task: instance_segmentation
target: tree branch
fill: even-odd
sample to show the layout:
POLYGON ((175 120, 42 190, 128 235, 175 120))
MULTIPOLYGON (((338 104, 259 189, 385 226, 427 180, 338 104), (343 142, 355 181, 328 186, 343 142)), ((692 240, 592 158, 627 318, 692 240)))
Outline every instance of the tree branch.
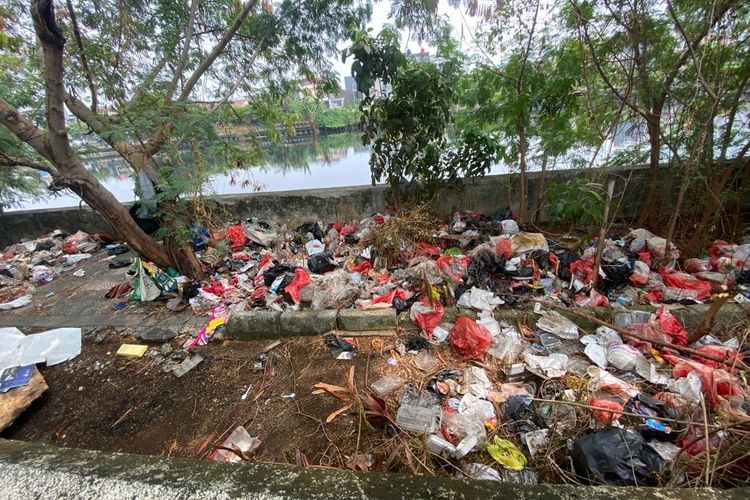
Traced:
POLYGON ((227 46, 241 26, 245 19, 258 3, 258 0, 249 0, 242 8, 237 16, 218 42, 211 51, 198 66, 189 78, 182 90, 178 99, 180 101, 184 101, 188 98, 194 87, 203 75, 211 66, 227 46))
POLYGON ((46 132, 36 126, 21 114, 9 103, 0 96, 0 122, 21 140, 30 146, 41 155, 49 160, 52 158, 51 150, 48 137, 46 132))
POLYGON ((53 176, 56 176, 58 172, 51 164, 35 161, 31 159, 7 155, 0 150, 0 166, 9 167, 24 167, 48 173, 53 176))
POLYGON ((46 100, 46 117, 49 130, 49 151, 51 155, 51 161, 59 167, 66 166, 73 166, 75 154, 70 146, 64 112, 64 101, 65 91, 63 83, 63 56, 65 39, 56 22, 52 0, 31 0, 31 14, 34 24, 35 31, 41 42, 44 56, 44 73, 46 100))
POLYGON ((178 82, 182 75, 188 58, 191 42, 193 36, 194 26, 199 0, 191 0, 190 13, 188 21, 184 44, 172 79, 170 83, 171 92, 166 98, 171 99, 178 82))
POLYGON ((710 20, 703 28, 693 41, 686 40, 687 48, 682 53, 678 59, 671 73, 666 78, 662 93, 662 101, 669 91, 672 83, 687 60, 693 51, 698 48, 703 39, 707 36, 709 32, 724 16, 727 12, 734 4, 736 0, 730 0, 721 4, 710 20))
POLYGON ((67 7, 73 29, 74 36, 79 52, 79 57, 81 61, 81 65, 89 85, 91 97, 91 108, 92 112, 96 113, 98 103, 97 90, 96 85, 85 54, 82 38, 77 20, 71 0, 66 0, 67 7))

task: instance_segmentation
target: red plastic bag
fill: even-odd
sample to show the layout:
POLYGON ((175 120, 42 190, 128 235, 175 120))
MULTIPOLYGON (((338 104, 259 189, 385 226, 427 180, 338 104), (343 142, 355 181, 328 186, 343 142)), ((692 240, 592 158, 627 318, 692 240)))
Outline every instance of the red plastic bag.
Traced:
POLYGON ((357 226, 351 223, 344 225, 339 232, 340 236, 346 236, 354 233, 358 230, 357 226))
MULTIPOLYGON (((512 247, 511 242, 509 238, 499 238, 497 244, 496 251, 497 255, 503 256, 509 259, 512 257, 512 247)), ((552 259, 552 255, 550 252, 550 260, 552 259)))
POLYGON ((670 363, 674 365, 673 372, 673 376, 678 379, 685 377, 691 372, 695 372, 701 380, 702 390, 704 394, 712 405, 718 404, 725 400, 723 396, 743 396, 743 391, 742 386, 736 378, 724 370, 713 368, 697 361, 686 359, 670 354, 663 353, 662 356, 670 363))
MULTIPOLYGON (((734 349, 721 345, 708 345, 696 349, 700 352, 719 358, 725 359, 727 363, 720 366, 724 369, 733 372, 737 369, 732 367, 737 360, 741 361, 745 358, 743 354, 738 354, 734 349)), ((705 358, 696 354, 692 354, 691 357, 694 360, 711 367, 715 368, 719 366, 719 362, 705 358)))
POLYGON ((367 260, 363 260, 358 264, 349 266, 350 272, 356 272, 363 276, 367 274, 372 268, 372 264, 367 260))
POLYGON ((491 343, 491 333, 487 329, 470 318, 461 315, 456 321, 453 327, 449 333, 449 341, 452 348, 459 355, 467 359, 481 360, 484 356, 491 343))
POLYGON ((711 296, 712 288, 710 283, 699 279, 692 275, 677 271, 669 271, 663 268, 659 269, 659 271, 665 286, 689 290, 694 290, 698 292, 697 299, 700 300, 705 300, 711 296))
POLYGON ((230 248, 231 250, 236 251, 242 248, 247 244, 248 240, 247 236, 246 236, 244 227, 240 225, 234 225, 227 228, 227 238, 231 241, 230 248))
POLYGON ((379 214, 375 214, 373 217, 374 222, 379 225, 384 223, 385 221, 385 219, 383 215, 379 214))
POLYGON ((650 276, 650 269, 648 265, 642 261, 638 260, 633 263, 633 271, 629 279, 630 282, 637 285, 644 285, 648 283, 650 276))
POLYGON ((638 260, 646 264, 649 268, 652 264, 652 259, 651 254, 647 251, 643 252, 638 253, 638 260))
POLYGON ((445 255, 439 257, 436 262, 437 267, 447 276, 453 281, 456 282, 460 281, 467 273, 468 269, 468 265, 470 262, 470 258, 463 256, 454 257, 445 255))
POLYGON ((639 323, 629 325, 625 329, 647 340, 636 339, 632 337, 625 337, 626 343, 634 347, 644 354, 649 354, 652 348, 652 344, 649 340, 654 340, 662 342, 670 342, 670 338, 664 333, 653 325, 649 323, 639 323))
POLYGON ((430 245, 424 242, 418 242, 414 244, 413 251, 414 256, 424 256, 432 258, 436 258, 440 256, 441 252, 440 248, 430 245))
POLYGON ((224 294, 225 290, 224 286, 221 283, 214 279, 212 279, 212 283, 203 287, 204 291, 220 297, 224 294))
POLYGON ((67 254, 74 254, 78 253, 77 248, 77 246, 75 242, 67 242, 62 244, 62 251, 67 254))
POLYGON ((664 298, 663 290, 655 288, 648 292, 645 296, 645 301, 649 303, 661 303, 664 298))
POLYGON ((671 338, 671 342, 677 345, 683 346, 687 346, 688 335, 682 325, 663 304, 660 309, 656 314, 656 321, 659 329, 671 338))
POLYGON ((684 270, 689 273, 696 273, 705 271, 709 271, 709 266, 705 260, 694 258, 689 258, 684 261, 683 266, 684 270))
POLYGON ((395 298, 399 298, 400 300, 404 300, 409 297, 409 293, 403 289, 395 288, 386 294, 374 297, 371 301, 371 304, 376 304, 383 303, 392 304, 395 298))
POLYGON ((613 420, 618 420, 624 410, 623 405, 611 400, 602 399, 598 399, 594 396, 590 395, 587 402, 591 406, 598 408, 592 411, 594 416, 599 423, 608 424, 613 420))
POLYGON ((588 259, 584 260, 580 260, 570 263, 570 271, 572 275, 580 280, 585 284, 589 284, 592 282, 594 275, 593 263, 592 259, 588 259))
POLYGON ((311 280, 308 273, 303 268, 296 268, 294 277, 284 289, 284 292, 288 294, 292 300, 294 304, 300 303, 301 289, 310 284, 311 280))
POLYGON ((597 291, 595 290, 591 290, 589 295, 581 294, 578 295, 575 300, 576 305, 580 307, 594 307, 607 306, 609 303, 608 299, 597 291))
POLYGON ((410 312, 410 317, 413 323, 419 326, 421 330, 425 335, 427 339, 431 339, 435 328, 443 318, 444 310, 442 303, 438 302, 431 304, 425 295, 420 300, 412 305, 410 312))

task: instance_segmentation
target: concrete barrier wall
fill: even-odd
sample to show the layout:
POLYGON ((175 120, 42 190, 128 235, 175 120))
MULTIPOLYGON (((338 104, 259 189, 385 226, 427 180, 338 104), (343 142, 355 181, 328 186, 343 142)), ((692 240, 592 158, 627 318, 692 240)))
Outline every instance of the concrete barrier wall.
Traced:
MULTIPOLYGON (((392 202, 389 189, 385 185, 336 188, 229 195, 212 197, 227 211, 227 217, 242 220, 255 217, 295 223, 318 220, 325 222, 365 217, 379 211, 392 202)), ((0 214, 0 246, 5 246, 25 238, 34 238, 58 228, 71 233, 79 229, 89 232, 117 232, 89 208, 69 208, 22 211, 0 214)), ((507 206, 517 212, 519 178, 517 174, 487 176, 465 181, 459 186, 442 191, 436 199, 436 208, 443 216, 457 210, 471 210, 490 215, 507 206)), ((647 169, 639 168, 603 171, 599 170, 561 170, 548 172, 545 186, 580 176, 598 176, 597 182, 605 182, 603 175, 613 176, 617 181, 616 193, 623 193, 619 215, 628 221, 637 214, 649 185, 647 169)), ((537 194, 542 186, 540 172, 528 173, 528 199, 527 213, 532 214, 536 209, 537 194)), ((677 186, 667 186, 664 191, 673 194, 677 186)), ((665 184, 670 185, 668 172, 665 168, 665 184)), ((546 223, 546 214, 542 211, 540 220, 546 223)), ((750 206, 750 200, 745 200, 746 205, 750 206)))

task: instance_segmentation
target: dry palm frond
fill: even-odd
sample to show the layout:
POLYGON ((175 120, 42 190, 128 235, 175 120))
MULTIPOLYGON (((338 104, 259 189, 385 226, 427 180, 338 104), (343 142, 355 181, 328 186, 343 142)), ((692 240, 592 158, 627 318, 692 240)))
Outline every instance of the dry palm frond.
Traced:
POLYGON ((322 394, 327 393, 345 404, 340 408, 331 413, 326 419, 326 423, 329 423, 339 415, 351 409, 356 400, 356 388, 354 384, 354 367, 352 366, 349 372, 347 383, 347 387, 340 386, 324 383, 319 383, 315 384, 313 394, 322 394))
POLYGON ((403 255, 405 249, 415 242, 429 240, 433 237, 440 224, 440 220, 435 214, 433 209, 427 204, 423 204, 414 208, 405 210, 390 218, 380 225, 373 227, 369 233, 363 238, 361 243, 365 246, 373 246, 377 256, 385 259, 389 262, 399 260, 403 255))

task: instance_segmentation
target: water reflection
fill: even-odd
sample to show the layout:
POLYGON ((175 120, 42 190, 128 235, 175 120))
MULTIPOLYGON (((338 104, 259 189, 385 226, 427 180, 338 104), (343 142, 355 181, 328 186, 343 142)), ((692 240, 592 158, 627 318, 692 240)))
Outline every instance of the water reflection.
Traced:
MULTIPOLYGON (((369 147, 362 147, 358 133, 341 133, 322 136, 313 141, 262 148, 260 166, 240 169, 228 169, 222 156, 209 156, 202 159, 210 176, 203 190, 208 194, 236 194, 253 192, 258 185, 263 191, 275 191, 370 184, 369 147)), ((132 201, 134 197, 134 178, 131 170, 118 155, 107 155, 86 161, 87 166, 102 184, 122 202, 132 201)), ((50 196, 34 200, 29 200, 7 211, 41 208, 51 208, 77 206, 81 200, 71 193, 61 193, 56 196, 50 196)), ((185 156, 184 160, 190 162, 189 157, 185 156)))

